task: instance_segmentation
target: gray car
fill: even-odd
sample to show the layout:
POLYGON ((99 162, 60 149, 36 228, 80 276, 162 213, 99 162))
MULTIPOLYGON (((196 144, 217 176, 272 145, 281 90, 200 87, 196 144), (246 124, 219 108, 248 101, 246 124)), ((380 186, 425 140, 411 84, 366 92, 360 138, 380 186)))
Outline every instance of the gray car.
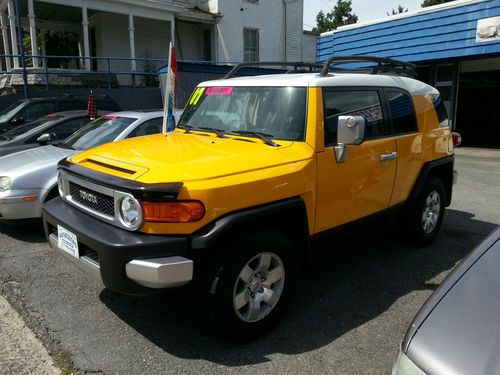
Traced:
POLYGON ((500 229, 497 229, 463 260, 430 297, 415 317, 406 334, 396 363, 393 369, 393 375, 473 374, 478 375, 500 374, 500 300, 499 296, 500 286, 500 229))
MULTIPOLYGON (((87 111, 67 111, 48 115, 26 124, 21 125, 0 135, 0 156, 3 156, 20 151, 55 143, 61 142, 85 125, 91 121, 88 115, 87 111)), ((111 113, 108 111, 98 111, 98 117, 111 113)))
POLYGON ((0 158, 0 219, 5 221, 41 217, 41 208, 44 202, 58 196, 57 181, 57 164, 60 160, 71 156, 81 151, 106 143, 134 137, 158 133, 162 131, 163 111, 132 111, 130 112, 119 112, 99 118, 86 125, 59 145, 49 145, 12 154, 0 158))

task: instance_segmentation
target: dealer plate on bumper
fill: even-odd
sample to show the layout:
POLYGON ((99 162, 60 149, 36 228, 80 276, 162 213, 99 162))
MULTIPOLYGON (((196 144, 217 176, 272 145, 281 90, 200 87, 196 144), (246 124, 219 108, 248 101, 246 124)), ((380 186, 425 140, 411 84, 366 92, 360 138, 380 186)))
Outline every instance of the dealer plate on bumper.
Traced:
POLYGON ((58 247, 62 250, 79 259, 79 253, 77 237, 76 235, 59 225, 57 226, 58 232, 58 247))

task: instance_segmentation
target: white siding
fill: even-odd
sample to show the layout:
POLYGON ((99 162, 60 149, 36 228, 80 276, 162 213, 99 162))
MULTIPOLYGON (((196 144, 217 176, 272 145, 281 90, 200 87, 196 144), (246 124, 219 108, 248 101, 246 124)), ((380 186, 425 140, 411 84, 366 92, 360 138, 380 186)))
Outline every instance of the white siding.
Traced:
POLYGON ((287 61, 301 61, 303 57, 303 4, 303 0, 288 0, 281 6, 286 7, 286 12, 284 9, 286 23, 285 28, 286 45, 284 52, 283 59, 287 61))
POLYGON ((317 40, 319 36, 320 35, 309 32, 304 31, 303 36, 303 61, 306 62, 316 62, 317 40))
POLYGON ((282 20, 281 0, 267 1, 263 0, 255 4, 241 0, 219 0, 219 10, 223 16, 219 23, 218 58, 222 61, 226 59, 232 62, 239 62, 243 61, 243 29, 248 28, 259 29, 259 52, 260 60, 279 60, 281 49, 280 41, 282 20), (224 40, 228 56, 226 57, 223 51, 221 37, 224 40))

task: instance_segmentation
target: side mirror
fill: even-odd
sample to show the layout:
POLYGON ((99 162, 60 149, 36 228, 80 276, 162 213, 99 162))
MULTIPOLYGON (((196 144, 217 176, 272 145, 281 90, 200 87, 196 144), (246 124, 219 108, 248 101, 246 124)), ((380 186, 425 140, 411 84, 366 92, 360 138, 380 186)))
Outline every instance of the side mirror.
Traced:
POLYGON ((364 116, 339 116, 338 120, 337 135, 337 145, 334 147, 337 164, 344 162, 347 154, 347 150, 346 145, 358 145, 362 143, 364 138, 366 122, 364 116))
POLYGON ((46 133, 37 138, 37 142, 41 144, 46 144, 52 141, 52 138, 50 134, 46 133))
POLYGON ((362 143, 364 139, 365 127, 365 121, 364 117, 360 116, 339 116, 338 121, 338 130, 337 143, 341 144, 350 145, 358 145, 362 143))
POLYGON ((18 117, 14 119, 13 118, 12 123, 13 125, 18 126, 24 123, 25 123, 25 119, 22 117, 18 117))

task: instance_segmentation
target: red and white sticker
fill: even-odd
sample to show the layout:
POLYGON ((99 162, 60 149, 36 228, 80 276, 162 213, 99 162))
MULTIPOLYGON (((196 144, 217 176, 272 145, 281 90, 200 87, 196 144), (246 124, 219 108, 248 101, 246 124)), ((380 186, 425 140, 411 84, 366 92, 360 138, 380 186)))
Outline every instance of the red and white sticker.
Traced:
POLYGON ((205 92, 206 95, 231 95, 233 91, 233 87, 208 87, 205 92))

